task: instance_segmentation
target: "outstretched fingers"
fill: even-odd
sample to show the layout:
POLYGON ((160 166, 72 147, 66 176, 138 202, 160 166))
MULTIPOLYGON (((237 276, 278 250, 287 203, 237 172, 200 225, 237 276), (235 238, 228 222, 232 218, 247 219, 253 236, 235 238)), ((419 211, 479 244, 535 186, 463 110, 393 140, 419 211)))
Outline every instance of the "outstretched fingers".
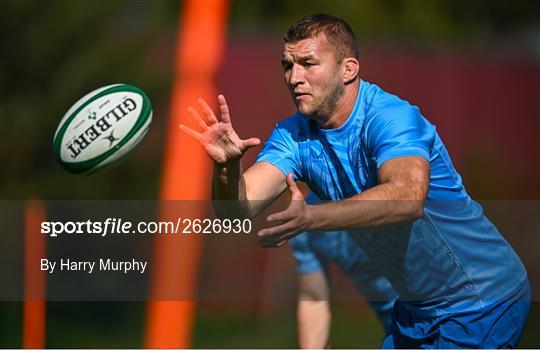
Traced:
POLYGON ((290 221, 282 224, 260 230, 258 233, 259 238, 260 237, 267 236, 273 237, 275 239, 281 238, 280 235, 289 234, 295 232, 295 226, 290 221))
POLYGON ((210 126, 219 122, 216 117, 214 113, 207 103, 206 102, 206 101, 201 98, 197 100, 209 124, 210 126))
POLYGON ((218 101, 220 112, 222 122, 227 123, 231 123, 231 120, 228 106, 225 97, 222 95, 218 95, 218 101))
POLYGON ((268 236, 262 236, 257 242, 258 245, 264 248, 277 248, 284 244, 286 241, 285 239, 268 236))
POLYGON ((207 123, 204 120, 199 114, 193 107, 188 107, 188 111, 191 116, 200 127, 204 130, 206 130, 208 127, 207 123))
POLYGON ((200 141, 202 138, 202 134, 194 130, 183 124, 179 124, 179 128, 188 135, 200 141))
POLYGON ((249 139, 241 141, 243 142, 242 148, 245 150, 249 148, 257 146, 261 143, 260 139, 256 138, 251 138, 249 139))
POLYGON ((275 213, 268 216, 267 219, 268 222, 278 222, 282 223, 287 222, 295 218, 296 217, 296 213, 292 210, 291 206, 295 205, 293 204, 295 203, 291 203, 288 208, 280 212, 275 213))

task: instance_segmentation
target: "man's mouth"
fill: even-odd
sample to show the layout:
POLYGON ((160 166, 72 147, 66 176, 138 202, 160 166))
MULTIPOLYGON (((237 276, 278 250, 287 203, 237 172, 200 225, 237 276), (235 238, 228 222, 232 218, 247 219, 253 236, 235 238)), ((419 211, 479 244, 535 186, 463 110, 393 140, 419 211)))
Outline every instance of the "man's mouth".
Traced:
POLYGON ((294 94, 294 98, 297 100, 300 100, 310 95, 307 93, 299 93, 295 92, 294 94))

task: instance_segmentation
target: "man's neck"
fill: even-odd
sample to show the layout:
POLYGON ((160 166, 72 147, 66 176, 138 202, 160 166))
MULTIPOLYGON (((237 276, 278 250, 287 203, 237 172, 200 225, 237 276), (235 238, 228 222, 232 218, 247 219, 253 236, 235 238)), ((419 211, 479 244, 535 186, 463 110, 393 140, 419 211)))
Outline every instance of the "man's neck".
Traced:
POLYGON ((342 96, 338 101, 335 109, 327 118, 321 119, 316 119, 318 126, 322 129, 333 129, 338 128, 344 124, 348 119, 352 112, 354 108, 358 94, 360 83, 359 79, 346 87, 342 96))

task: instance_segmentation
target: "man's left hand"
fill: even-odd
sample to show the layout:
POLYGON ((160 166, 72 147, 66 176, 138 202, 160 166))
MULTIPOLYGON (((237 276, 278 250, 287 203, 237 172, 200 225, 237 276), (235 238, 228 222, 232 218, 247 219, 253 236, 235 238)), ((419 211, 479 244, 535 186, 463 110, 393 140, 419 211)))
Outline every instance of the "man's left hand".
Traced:
POLYGON ((304 201, 304 197, 294 181, 292 174, 289 174, 286 180, 291 197, 291 202, 289 206, 286 210, 273 214, 267 217, 267 221, 272 224, 276 224, 276 226, 260 230, 258 234, 260 237, 258 244, 264 247, 278 247, 285 243, 285 242, 301 232, 309 229, 309 225, 312 219, 312 213, 308 204, 304 201))

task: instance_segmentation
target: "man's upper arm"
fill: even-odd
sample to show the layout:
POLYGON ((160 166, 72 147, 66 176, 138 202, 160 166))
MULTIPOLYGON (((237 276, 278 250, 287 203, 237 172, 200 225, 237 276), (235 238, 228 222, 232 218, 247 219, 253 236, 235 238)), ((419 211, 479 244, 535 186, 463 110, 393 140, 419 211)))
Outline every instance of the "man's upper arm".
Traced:
POLYGON ((257 215, 261 211, 281 194, 286 188, 286 177, 279 168, 268 162, 263 161, 256 163, 244 172, 244 179, 246 187, 246 194, 248 201, 250 201, 253 216, 257 215))
POLYGON ((394 184, 403 189, 403 192, 398 195, 399 199, 424 201, 428 193, 430 178, 430 162, 424 158, 417 156, 406 156, 390 159, 384 162, 379 169, 378 174, 378 180, 379 184, 390 183, 394 184))
POLYGON ((367 143, 377 164, 379 184, 390 183, 398 186, 393 187, 400 192, 387 197, 391 198, 422 200, 426 198, 429 187, 431 150, 436 138, 435 127, 422 117, 417 107, 411 105, 394 97, 390 97, 382 101, 377 113, 370 117, 366 127, 367 143))
POLYGON ((424 158, 430 161, 431 149, 435 141, 436 135, 435 127, 424 118, 422 116, 417 108, 402 101, 398 103, 391 104, 387 107, 381 107, 380 110, 369 117, 366 122, 366 138, 367 144, 371 151, 378 168, 391 159, 407 156, 415 156, 424 158))

